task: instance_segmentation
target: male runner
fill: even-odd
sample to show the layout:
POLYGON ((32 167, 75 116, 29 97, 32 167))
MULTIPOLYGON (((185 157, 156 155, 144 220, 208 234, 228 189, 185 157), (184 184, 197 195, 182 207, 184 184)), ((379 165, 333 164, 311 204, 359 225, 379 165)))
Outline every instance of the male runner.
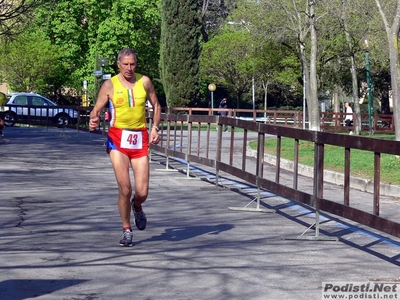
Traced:
POLYGON ((110 79, 105 81, 101 88, 95 105, 90 115, 90 130, 97 128, 100 122, 99 115, 103 108, 109 103, 110 123, 108 135, 107 148, 117 181, 119 191, 118 206, 123 228, 123 236, 119 243, 120 246, 132 247, 132 231, 130 220, 131 208, 134 213, 135 223, 139 230, 145 230, 147 219, 142 207, 148 195, 149 183, 149 142, 156 144, 161 140, 158 131, 161 113, 161 108, 151 80, 146 76, 135 73, 137 65, 137 56, 133 49, 125 48, 119 52, 117 63, 120 72, 110 79), (145 105, 147 99, 153 107, 153 125, 150 131, 150 136, 146 124, 145 105), (132 188, 129 172, 131 167, 133 171, 135 186, 134 194, 131 202, 132 188))

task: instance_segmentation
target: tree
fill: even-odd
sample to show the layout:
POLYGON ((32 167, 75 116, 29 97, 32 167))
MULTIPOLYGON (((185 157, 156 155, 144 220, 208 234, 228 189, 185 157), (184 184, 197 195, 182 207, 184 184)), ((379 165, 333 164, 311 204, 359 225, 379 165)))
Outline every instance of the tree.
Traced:
POLYGON ((116 60, 116 55, 120 49, 127 47, 135 49, 138 56, 138 72, 144 73, 150 77, 159 81, 159 70, 158 65, 160 41, 160 18, 159 7, 160 1, 134 0, 125 0, 123 1, 112 1, 112 5, 111 9, 99 25, 97 31, 97 37, 93 39, 93 45, 92 52, 95 48, 98 54, 106 56, 113 64, 114 70, 117 71, 116 60))
MULTIPOLYGON (((299 75, 298 71, 299 69, 297 64, 296 66, 296 58, 294 57, 294 53, 287 48, 270 40, 266 40, 255 49, 255 77, 257 81, 260 81, 264 93, 263 98, 264 98, 262 109, 268 109, 268 94, 274 90, 277 91, 283 91, 290 86, 290 94, 296 94, 295 90, 297 89, 296 85, 299 75)), ((286 98, 286 104, 288 99, 286 98)))
POLYGON ((162 0, 161 11, 161 35, 160 58, 160 69, 161 79, 167 99, 167 106, 197 106, 200 100, 199 79, 199 58, 201 51, 201 47, 199 43, 201 33, 200 14, 198 10, 198 1, 194 1, 162 0))
POLYGON ((0 0, 0 36, 10 37, 20 32, 24 27, 23 25, 32 18, 32 13, 34 8, 41 4, 44 1, 26 0, 13 1, 7 0, 0 0))
POLYGON ((251 85, 251 78, 254 74, 253 63, 253 48, 249 39, 249 34, 243 30, 241 31, 224 33, 216 36, 203 46, 203 48, 200 59, 201 63, 201 71, 202 77, 209 79, 209 82, 215 82, 218 86, 221 85, 225 87, 236 96, 237 101, 236 105, 238 109, 242 100, 242 95, 247 91, 251 85))
POLYGON ((59 47, 51 44, 49 40, 45 38, 44 34, 39 30, 30 30, 21 35, 15 40, 7 44, 3 44, 1 48, 0 63, 5 72, 7 81, 12 90, 17 91, 36 92, 47 95, 56 90, 62 85, 65 72, 65 69, 62 63, 62 53, 59 47))
POLYGON ((117 52, 125 47, 133 48, 138 54, 139 65, 137 71, 145 74, 152 78, 158 93, 163 93, 159 81, 158 58, 160 30, 160 19, 159 6, 160 0, 123 0, 119 1, 103 0, 59 0, 49 2, 46 7, 36 10, 36 21, 39 26, 45 29, 47 35, 54 44, 62 48, 64 53, 63 60, 68 69, 68 77, 65 83, 69 91, 80 93, 83 79, 89 81, 89 91, 95 99, 96 84, 99 79, 93 76, 93 71, 102 69, 98 59, 103 57, 108 59, 108 64, 103 68, 105 72, 114 75, 117 70, 116 61, 117 52))
POLYGON ((319 130, 320 126, 319 119, 319 105, 317 95, 317 74, 316 70, 317 66, 316 59, 317 55, 316 24, 316 17, 317 13, 312 13, 315 8, 315 1, 294 1, 290 0, 274 1, 267 0, 252 2, 244 0, 238 4, 238 9, 233 13, 233 17, 252 24, 254 29, 252 33, 263 37, 266 39, 272 39, 276 42, 286 46, 292 51, 296 51, 301 64, 302 82, 305 86, 305 94, 310 122, 309 128, 313 130, 319 130), (282 20, 286 20, 283 27, 282 20), (310 38, 310 32, 313 33, 310 38))
POLYGON ((226 1, 222 0, 200 0, 201 12, 201 31, 204 42, 208 42, 210 36, 210 32, 212 33, 216 32, 223 27, 227 17, 234 8, 236 1, 234 0, 226 1))
POLYGON ((306 100, 310 122, 309 128, 313 130, 319 130, 320 126, 319 100, 324 84, 321 80, 321 77, 327 64, 340 54, 337 50, 343 51, 343 46, 336 44, 340 42, 344 45, 344 39, 338 39, 336 35, 343 35, 338 31, 339 27, 338 21, 332 18, 332 12, 336 7, 340 6, 340 1, 313 0, 303 1, 283 0, 279 1, 263 0, 252 2, 245 0, 239 3, 238 8, 233 14, 234 18, 242 19, 253 24, 254 34, 263 36, 267 39, 273 39, 277 42, 287 46, 291 51, 295 51, 300 62, 300 69, 302 73, 301 81, 304 87, 304 95, 306 100))
POLYGON ((384 24, 385 29, 389 46, 390 71, 391 75, 391 84, 393 103, 393 117, 394 121, 396 141, 400 141, 400 76, 399 55, 398 40, 400 28, 400 0, 397 0, 395 4, 385 6, 382 4, 388 4, 382 0, 375 0, 384 24), (389 12, 394 12, 393 17, 392 15, 393 20, 391 26, 389 23, 389 12))
MULTIPOLYGON (((334 30, 330 30, 328 38, 322 39, 322 43, 329 43, 331 46, 330 56, 325 59, 322 66, 325 71, 325 75, 321 79, 326 87, 330 88, 335 100, 337 94, 344 94, 344 92, 350 94, 354 104, 354 111, 356 116, 355 129, 356 134, 361 134, 362 126, 360 99, 360 95, 364 96, 363 82, 365 82, 365 78, 366 72, 364 67, 365 63, 365 45, 364 40, 373 35, 377 37, 382 33, 376 31, 376 25, 379 20, 378 13, 374 3, 367 0, 354 1, 348 0, 342 0, 341 3, 331 10, 331 14, 332 18, 325 18, 329 22, 326 26, 332 27, 332 21, 339 25, 334 27, 334 30), (364 21, 368 18, 368 22, 364 21)), ((339 98, 338 102, 335 106, 335 112, 339 112, 339 98)))
POLYGON ((90 64, 93 64, 90 55, 91 44, 89 40, 89 20, 85 8, 87 3, 82 0, 72 0, 68 1, 60 0, 50 2, 36 10, 35 15, 34 24, 43 29, 47 37, 53 45, 57 45, 63 52, 62 60, 67 71, 67 75, 64 79, 63 85, 68 86, 68 91, 74 95, 80 90, 84 79, 88 79, 92 84, 92 76, 87 76, 93 72, 93 67, 89 68, 90 64))

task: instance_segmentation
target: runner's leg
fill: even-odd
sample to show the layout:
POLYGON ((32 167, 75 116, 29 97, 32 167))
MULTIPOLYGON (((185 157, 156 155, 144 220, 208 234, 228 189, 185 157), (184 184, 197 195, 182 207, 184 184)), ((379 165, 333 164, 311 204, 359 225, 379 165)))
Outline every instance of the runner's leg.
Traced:
POLYGON ((142 204, 146 201, 148 195, 149 183, 149 159, 147 155, 142 157, 134 159, 131 159, 131 164, 133 171, 134 175, 135 187, 134 195, 135 201, 135 206, 140 208, 142 204))
POLYGON ((124 154, 116 150, 112 150, 110 153, 110 158, 114 171, 118 186, 119 192, 118 203, 118 207, 123 227, 127 227, 130 226, 130 212, 131 210, 130 199, 132 195, 132 187, 129 174, 129 158, 124 154))

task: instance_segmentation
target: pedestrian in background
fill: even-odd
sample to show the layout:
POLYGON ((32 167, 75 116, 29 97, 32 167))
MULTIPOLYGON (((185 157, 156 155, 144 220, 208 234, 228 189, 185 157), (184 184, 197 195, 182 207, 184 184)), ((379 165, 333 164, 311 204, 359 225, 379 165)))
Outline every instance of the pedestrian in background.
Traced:
MULTIPOLYGON (((223 98, 220 103, 219 106, 219 108, 226 109, 228 108, 227 99, 228 98, 223 98)), ((224 110, 220 110, 219 113, 222 116, 227 117, 228 113, 228 111, 224 110)), ((224 131, 225 133, 228 129, 228 126, 226 125, 224 125, 224 131)))
MULTIPOLYGON (((352 127, 353 125, 353 111, 351 107, 349 102, 345 102, 345 114, 346 112, 345 120, 345 125, 348 127, 352 127)), ((353 132, 350 128, 349 133, 351 136, 353 133, 353 132)))

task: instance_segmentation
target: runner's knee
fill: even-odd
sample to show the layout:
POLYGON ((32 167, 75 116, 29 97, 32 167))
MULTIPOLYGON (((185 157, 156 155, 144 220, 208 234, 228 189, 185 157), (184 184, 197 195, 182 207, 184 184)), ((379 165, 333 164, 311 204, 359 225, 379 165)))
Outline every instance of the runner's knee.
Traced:
POLYGON ((120 185, 119 188, 119 192, 120 196, 124 198, 128 198, 129 199, 131 197, 132 193, 132 187, 128 185, 120 185))
POLYGON ((139 204, 143 203, 145 201, 147 197, 147 193, 145 194, 141 193, 143 194, 139 193, 135 192, 134 198, 135 196, 135 202, 139 204))

